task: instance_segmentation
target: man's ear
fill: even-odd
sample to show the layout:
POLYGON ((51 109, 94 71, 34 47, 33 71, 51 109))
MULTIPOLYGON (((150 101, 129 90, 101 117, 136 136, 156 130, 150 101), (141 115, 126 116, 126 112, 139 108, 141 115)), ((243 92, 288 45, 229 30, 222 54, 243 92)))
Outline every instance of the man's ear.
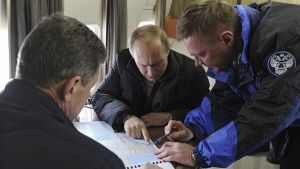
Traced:
POLYGON ((226 31, 222 32, 220 36, 219 35, 221 42, 222 40, 222 44, 223 43, 229 47, 233 46, 234 42, 234 36, 233 32, 229 31, 226 31))
POLYGON ((81 77, 79 76, 75 76, 71 78, 66 81, 63 87, 63 100, 69 102, 71 99, 73 95, 76 91, 79 84, 80 86, 81 82, 81 77))

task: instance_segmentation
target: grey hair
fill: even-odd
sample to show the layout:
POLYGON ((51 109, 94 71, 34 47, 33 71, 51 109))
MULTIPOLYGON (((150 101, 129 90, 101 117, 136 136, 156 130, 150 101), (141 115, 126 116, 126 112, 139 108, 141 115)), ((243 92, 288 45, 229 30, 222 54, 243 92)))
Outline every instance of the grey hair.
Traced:
POLYGON ((48 87, 58 82, 74 76, 80 76, 82 80, 82 84, 85 85, 89 82, 98 70, 100 64, 104 62, 106 58, 106 50, 101 40, 86 26, 75 19, 70 17, 64 16, 60 14, 54 14, 49 17, 44 19, 39 25, 37 25, 25 39, 19 51, 17 69, 16 74, 16 78, 25 80, 37 86, 44 87, 48 87))

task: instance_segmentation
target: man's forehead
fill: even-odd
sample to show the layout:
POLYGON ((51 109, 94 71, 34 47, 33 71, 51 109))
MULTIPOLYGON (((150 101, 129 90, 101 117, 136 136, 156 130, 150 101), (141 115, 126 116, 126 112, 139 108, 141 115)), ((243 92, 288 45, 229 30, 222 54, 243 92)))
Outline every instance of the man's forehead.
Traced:
POLYGON ((157 55, 161 53, 164 53, 164 49, 162 45, 161 44, 151 43, 136 43, 138 44, 134 45, 134 50, 136 55, 137 54, 143 56, 143 55, 146 56, 153 55, 153 56, 157 55))
POLYGON ((138 64, 152 66, 158 64, 164 61, 164 57, 160 54, 159 53, 155 54, 156 53, 146 54, 144 53, 140 55, 136 57, 135 56, 135 60, 138 64))
POLYGON ((144 39, 140 39, 135 41, 133 47, 136 48, 143 48, 151 50, 163 48, 162 41, 161 43, 160 39, 154 38, 148 38, 144 39))

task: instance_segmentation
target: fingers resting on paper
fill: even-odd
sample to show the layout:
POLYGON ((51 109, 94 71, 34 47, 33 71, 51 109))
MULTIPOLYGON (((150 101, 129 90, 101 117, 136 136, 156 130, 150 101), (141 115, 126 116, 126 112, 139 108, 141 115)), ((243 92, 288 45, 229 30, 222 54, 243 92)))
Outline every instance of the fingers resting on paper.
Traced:
POLYGON ((192 158, 192 152, 194 148, 194 147, 190 145, 185 143, 173 142, 165 142, 161 148, 155 151, 155 153, 154 153, 157 157, 166 161, 171 161, 186 165, 191 166, 195 166, 194 161, 192 158))

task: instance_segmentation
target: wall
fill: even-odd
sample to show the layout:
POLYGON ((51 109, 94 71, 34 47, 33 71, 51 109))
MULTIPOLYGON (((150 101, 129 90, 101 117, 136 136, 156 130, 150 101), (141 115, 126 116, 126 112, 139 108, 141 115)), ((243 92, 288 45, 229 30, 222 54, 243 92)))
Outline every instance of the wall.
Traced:
POLYGON ((155 0, 127 0, 128 16, 127 38, 129 42, 129 38, 132 32, 137 28, 139 21, 153 17, 154 18, 152 15, 152 9, 153 9, 155 4, 155 0))
POLYGON ((82 1, 84 0, 63 0, 63 12, 65 15, 73 17, 86 24, 98 24, 100 27, 101 15, 101 1, 99 0, 88 0, 82 1))
MULTIPOLYGON (((156 0, 127 0, 128 16, 128 24, 127 33, 128 39, 133 31, 137 28, 138 24, 138 22, 144 18, 148 18, 152 17, 151 14, 151 10, 153 9, 156 0), (148 16, 145 15, 149 14, 148 15, 148 16)), ((166 14, 168 14, 169 10, 172 0, 166 0, 166 14)))

